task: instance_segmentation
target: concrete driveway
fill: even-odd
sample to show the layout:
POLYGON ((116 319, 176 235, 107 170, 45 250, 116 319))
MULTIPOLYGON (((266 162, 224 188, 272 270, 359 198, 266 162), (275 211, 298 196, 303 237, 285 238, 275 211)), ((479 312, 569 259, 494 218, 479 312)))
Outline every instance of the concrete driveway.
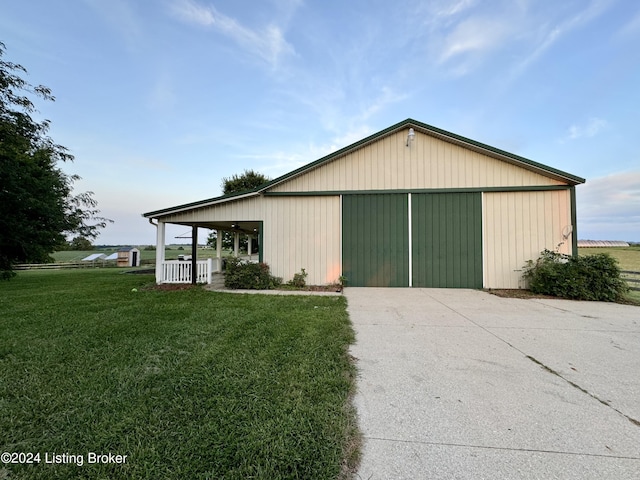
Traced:
POLYGON ((594 302, 506 299, 475 290, 347 288, 348 310, 356 332, 356 344, 350 348, 359 368, 358 389, 355 401, 364 438, 363 457, 358 475, 360 479, 640 479, 640 307, 594 302))

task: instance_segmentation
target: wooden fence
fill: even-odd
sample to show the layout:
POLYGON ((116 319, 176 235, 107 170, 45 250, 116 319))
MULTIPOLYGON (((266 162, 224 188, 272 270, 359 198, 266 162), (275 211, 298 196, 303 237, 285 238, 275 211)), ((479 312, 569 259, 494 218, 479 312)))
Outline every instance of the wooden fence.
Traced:
POLYGON ((634 271, 621 271, 623 279, 627 282, 631 290, 640 291, 640 272, 634 271))
MULTIPOLYGON (((43 269, 47 270, 77 268, 91 268, 107 266, 106 262, 98 260, 93 262, 89 261, 65 262, 48 263, 38 264, 17 264, 13 266, 13 270, 22 270, 43 269)), ((114 266, 113 261, 109 266, 114 266)))

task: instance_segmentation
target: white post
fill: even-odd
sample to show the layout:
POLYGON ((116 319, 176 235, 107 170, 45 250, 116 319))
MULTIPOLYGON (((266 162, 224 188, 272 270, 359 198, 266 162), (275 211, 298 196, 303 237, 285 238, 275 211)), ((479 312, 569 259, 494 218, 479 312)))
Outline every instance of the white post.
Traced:
POLYGON ((234 256, 237 257, 239 256, 240 242, 239 232, 234 232, 234 256))
POLYGON ((222 230, 218 229, 216 231, 216 246, 217 266, 217 270, 218 272, 222 272, 222 238, 223 234, 222 230))
POLYGON ((247 252, 249 256, 249 260, 251 260, 252 245, 253 235, 248 235, 248 247, 247 252))
POLYGON ((163 282, 163 266, 165 259, 165 224, 162 220, 158 220, 157 230, 156 249, 156 267, 155 271, 156 277, 156 283, 159 284, 163 282))
POLYGON ((211 284, 212 282, 213 263, 213 259, 212 258, 208 258, 207 261, 207 284, 211 284))

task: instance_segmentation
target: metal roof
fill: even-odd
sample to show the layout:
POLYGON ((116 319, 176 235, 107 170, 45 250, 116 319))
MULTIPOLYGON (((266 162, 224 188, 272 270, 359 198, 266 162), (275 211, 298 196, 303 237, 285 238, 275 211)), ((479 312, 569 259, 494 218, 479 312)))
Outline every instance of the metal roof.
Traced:
POLYGON ((106 256, 105 255, 100 253, 94 253, 96 254, 92 254, 82 259, 82 261, 94 261, 98 259, 101 259, 106 256))

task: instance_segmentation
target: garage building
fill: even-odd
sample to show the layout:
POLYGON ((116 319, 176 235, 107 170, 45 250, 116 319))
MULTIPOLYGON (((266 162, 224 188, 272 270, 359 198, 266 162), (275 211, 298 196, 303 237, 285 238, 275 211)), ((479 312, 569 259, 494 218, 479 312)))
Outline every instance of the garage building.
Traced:
MULTIPOLYGON (((287 280, 304 268, 308 274, 307 283, 319 285, 333 283, 343 276, 349 286, 476 288, 523 288, 522 269, 527 260, 536 258, 544 248, 571 255, 577 252, 575 186, 585 182, 582 178, 411 119, 408 119, 267 183, 252 191, 214 198, 146 213, 145 217, 157 221, 157 258, 156 279, 159 283, 172 282, 171 271, 164 258, 165 228, 166 223, 248 234, 259 244, 259 260, 268 263, 273 274, 287 280)), ((197 278, 208 278, 202 269, 218 267, 202 261, 197 278)))

